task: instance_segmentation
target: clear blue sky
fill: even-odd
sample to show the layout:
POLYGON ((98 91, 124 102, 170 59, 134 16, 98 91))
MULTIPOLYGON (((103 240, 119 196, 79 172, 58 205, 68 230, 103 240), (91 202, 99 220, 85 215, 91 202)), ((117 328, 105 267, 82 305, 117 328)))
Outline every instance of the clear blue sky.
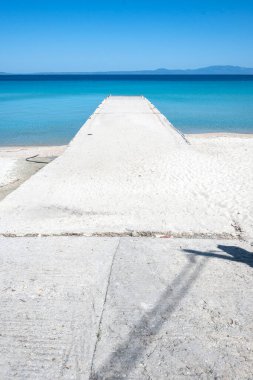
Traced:
POLYGON ((0 71, 11 72, 65 71, 82 71, 150 69, 162 67, 171 68, 191 68, 219 64, 223 65, 228 64, 253 67, 253 0, 144 0, 37 0, 0 0, 0 71))

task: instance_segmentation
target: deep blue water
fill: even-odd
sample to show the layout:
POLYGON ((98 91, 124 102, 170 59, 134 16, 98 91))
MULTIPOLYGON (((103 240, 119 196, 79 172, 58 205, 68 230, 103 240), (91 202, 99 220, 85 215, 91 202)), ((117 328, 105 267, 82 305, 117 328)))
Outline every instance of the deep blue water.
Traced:
POLYGON ((128 76, 88 75, 15 75, 10 76, 0 76, 0 145, 64 144, 70 141, 82 125, 106 96, 111 95, 144 95, 179 129, 186 133, 227 132, 253 133, 253 76, 140 76, 132 75, 128 76))

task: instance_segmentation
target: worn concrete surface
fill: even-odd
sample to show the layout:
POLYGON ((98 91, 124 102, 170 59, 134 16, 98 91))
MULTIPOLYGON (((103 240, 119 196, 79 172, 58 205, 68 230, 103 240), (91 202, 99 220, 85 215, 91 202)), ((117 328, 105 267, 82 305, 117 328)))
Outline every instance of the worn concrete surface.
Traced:
POLYGON ((86 240, 70 238, 54 239, 25 239, 0 239, 0 251, 1 271, 0 275, 1 291, 0 308, 1 312, 0 343, 0 379, 42 379, 86 379, 90 369, 100 318, 103 308, 112 259, 118 244, 118 239, 109 239, 86 240))
POLYGON ((152 104, 142 97, 109 97, 101 105, 78 133, 64 153, 29 179, 0 203, 0 234, 59 234, 74 233, 91 235, 98 233, 115 233, 124 234, 132 231, 143 232, 168 232, 176 236, 208 236, 217 237, 242 236, 249 239, 253 238, 253 139, 221 140, 214 145, 211 141, 205 144, 205 149, 201 149, 202 144, 188 144, 183 137, 152 104))
POLYGON ((167 379, 251 379, 253 371, 253 278, 252 274, 253 260, 252 248, 247 242, 229 241, 143 238, 103 238, 67 237, 5 238, 1 237, 0 242, 1 271, 0 276, 1 310, 0 341, 0 378, 5 380, 14 379, 167 379))

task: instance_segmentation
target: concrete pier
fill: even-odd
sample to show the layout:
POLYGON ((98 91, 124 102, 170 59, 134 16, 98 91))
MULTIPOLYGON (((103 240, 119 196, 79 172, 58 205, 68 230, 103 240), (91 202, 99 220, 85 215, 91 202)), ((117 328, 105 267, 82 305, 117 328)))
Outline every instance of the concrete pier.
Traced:
POLYGON ((77 134, 63 155, 47 166, 35 175, 2 202, 0 208, 0 233, 29 234, 97 233, 117 232, 122 233, 133 230, 165 230, 170 226, 165 221, 166 209, 165 205, 166 199, 166 173, 169 169, 168 154, 169 149, 187 149, 188 145, 184 139, 148 100, 142 97, 108 97, 98 108, 77 134))

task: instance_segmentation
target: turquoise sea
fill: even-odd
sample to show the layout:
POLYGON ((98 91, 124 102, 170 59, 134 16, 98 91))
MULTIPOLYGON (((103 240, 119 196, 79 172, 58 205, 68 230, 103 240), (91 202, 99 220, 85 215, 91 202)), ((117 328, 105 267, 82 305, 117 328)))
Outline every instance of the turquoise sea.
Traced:
POLYGON ((186 133, 226 132, 253 133, 253 76, 126 76, 116 76, 54 75, 14 75, 10 76, 2 75, 0 79, 0 145, 67 144, 104 98, 110 94, 115 95, 144 95, 179 129, 186 133))

